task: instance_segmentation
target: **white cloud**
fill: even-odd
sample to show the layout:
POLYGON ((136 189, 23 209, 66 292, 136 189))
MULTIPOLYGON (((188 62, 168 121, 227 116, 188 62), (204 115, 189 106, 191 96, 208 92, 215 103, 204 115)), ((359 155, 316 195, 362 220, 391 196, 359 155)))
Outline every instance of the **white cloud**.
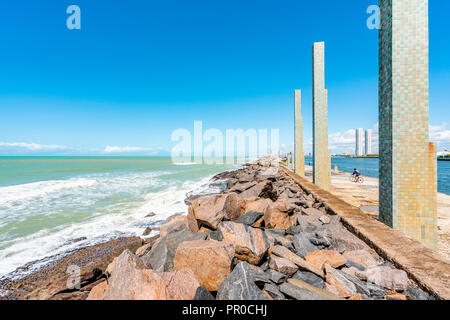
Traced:
POLYGON ((54 145, 43 145, 35 143, 13 142, 0 142, 0 148, 15 149, 19 149, 33 151, 47 151, 64 150, 68 149, 68 148, 64 146, 54 145))
POLYGON ((145 152, 150 152, 154 150, 151 148, 133 147, 125 146, 127 147, 112 146, 108 146, 104 149, 104 153, 126 153, 145 152))

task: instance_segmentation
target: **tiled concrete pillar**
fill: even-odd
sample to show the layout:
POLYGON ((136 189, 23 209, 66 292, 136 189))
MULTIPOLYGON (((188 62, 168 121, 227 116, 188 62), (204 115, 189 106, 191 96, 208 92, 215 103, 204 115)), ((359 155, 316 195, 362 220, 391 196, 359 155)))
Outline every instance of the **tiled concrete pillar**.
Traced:
POLYGON ((428 27, 428 0, 380 0, 381 20, 381 27, 379 39, 379 115, 380 181, 380 220, 390 226, 403 231, 432 248, 437 248, 437 216, 436 199, 437 195, 436 156, 436 147, 428 143, 429 135, 429 71, 428 58, 429 54, 428 27))
POLYGON ((304 151, 303 153, 303 120, 301 112, 301 90, 295 90, 295 149, 294 161, 295 165, 295 172, 299 175, 303 177, 305 176, 304 151))
POLYGON ((313 182, 320 187, 329 191, 330 183, 331 168, 330 153, 328 147, 328 94, 325 88, 325 74, 324 51, 324 42, 320 42, 313 45, 313 156, 314 160, 313 169, 313 182))

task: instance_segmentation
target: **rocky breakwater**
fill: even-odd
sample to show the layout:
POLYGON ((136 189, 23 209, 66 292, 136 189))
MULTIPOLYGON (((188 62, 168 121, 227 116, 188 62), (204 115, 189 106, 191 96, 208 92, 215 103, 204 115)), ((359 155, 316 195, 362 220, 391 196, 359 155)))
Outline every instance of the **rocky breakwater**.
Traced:
POLYGON ((315 199, 313 195, 307 193, 289 177, 266 162, 258 161, 239 170, 220 174, 214 178, 227 181, 227 188, 218 194, 190 198, 185 200, 189 205, 188 216, 175 215, 167 219, 161 227, 161 235, 135 251, 125 250, 109 265, 101 276, 103 280, 92 288, 87 299, 132 299, 239 300, 328 300, 332 299, 365 300, 378 299, 383 300, 434 299, 410 281, 404 271, 398 269, 380 257, 368 246, 344 227, 337 216, 328 211, 326 204, 315 199))

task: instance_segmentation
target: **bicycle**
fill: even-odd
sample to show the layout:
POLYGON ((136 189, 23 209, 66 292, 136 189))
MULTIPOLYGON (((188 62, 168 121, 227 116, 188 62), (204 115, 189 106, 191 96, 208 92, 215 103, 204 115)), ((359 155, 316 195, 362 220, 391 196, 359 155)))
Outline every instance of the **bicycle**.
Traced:
POLYGON ((362 184, 364 182, 364 178, 360 175, 358 178, 358 182, 356 179, 356 176, 355 175, 351 175, 349 178, 350 181, 356 183, 362 184))

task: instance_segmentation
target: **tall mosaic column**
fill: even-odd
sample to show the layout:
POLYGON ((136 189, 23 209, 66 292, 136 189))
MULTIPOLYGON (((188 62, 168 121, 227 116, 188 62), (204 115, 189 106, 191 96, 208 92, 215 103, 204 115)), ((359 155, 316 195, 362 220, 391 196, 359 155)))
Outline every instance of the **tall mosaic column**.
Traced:
POLYGON ((313 182, 320 187, 328 191, 330 187, 331 166, 330 153, 328 147, 328 94, 325 88, 325 83, 324 42, 319 42, 313 44, 313 156, 314 160, 313 173, 313 182))
POLYGON ((428 58, 429 54, 428 27, 428 0, 380 0, 381 28, 379 35, 379 138, 380 160, 379 164, 380 180, 380 221, 394 228, 402 231, 433 249, 437 248, 437 210, 436 206, 437 188, 437 171, 436 146, 429 142, 429 71, 428 58))
POLYGON ((305 176, 305 168, 303 146, 303 120, 301 112, 301 90, 295 90, 295 135, 295 153, 294 157, 295 165, 295 172, 301 176, 305 176))

